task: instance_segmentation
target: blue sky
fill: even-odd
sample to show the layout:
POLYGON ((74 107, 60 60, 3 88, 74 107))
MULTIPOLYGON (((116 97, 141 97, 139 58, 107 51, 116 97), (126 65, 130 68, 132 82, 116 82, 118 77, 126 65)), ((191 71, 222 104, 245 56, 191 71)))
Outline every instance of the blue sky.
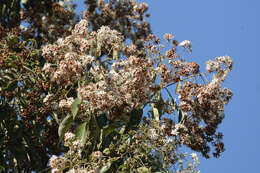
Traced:
POLYGON ((260 84, 257 67, 260 62, 257 52, 257 41, 260 40, 260 34, 256 31, 260 29, 260 22, 256 19, 260 17, 260 0, 192 0, 165 0, 161 1, 157 0, 151 1, 145 0, 140 2, 147 2, 149 5, 149 12, 151 15, 149 21, 155 34, 162 37, 164 33, 173 33, 178 41, 187 40, 191 40, 193 44, 193 54, 186 60, 200 62, 201 68, 205 68, 205 62, 218 56, 229 55, 234 61, 233 71, 229 75, 224 85, 232 90, 234 94, 233 98, 227 106, 225 111, 226 117, 219 129, 224 133, 224 141, 226 150, 219 159, 212 158, 208 160, 201 158, 199 168, 202 173, 243 173, 247 172, 254 173, 258 173, 258 165, 260 161, 260 134, 260 116, 257 102, 257 98, 260 98, 260 92, 256 92, 260 84))
POLYGON ((257 52, 257 41, 260 40, 260 34, 256 31, 260 29, 259 16, 260 18, 260 1, 256 0, 249 1, 245 0, 198 0, 194 1, 184 0, 175 0, 151 1, 145 0, 149 5, 149 11, 151 15, 150 21, 154 33, 162 37, 163 33, 170 32, 174 34, 176 39, 180 41, 188 39, 192 41, 194 47, 192 55, 187 60, 199 62, 203 69, 205 65, 205 61, 215 58, 217 56, 229 55, 234 61, 233 71, 229 75, 224 85, 232 90, 234 94, 233 98, 227 106, 225 111, 226 117, 219 129, 224 133, 224 141, 226 150, 219 159, 200 159, 201 163, 199 167, 202 173, 243 173, 247 172, 254 173, 259 173, 260 151, 260 125, 260 116, 257 102, 257 98, 260 98, 260 92, 257 92, 260 82, 257 67, 260 62, 257 52))

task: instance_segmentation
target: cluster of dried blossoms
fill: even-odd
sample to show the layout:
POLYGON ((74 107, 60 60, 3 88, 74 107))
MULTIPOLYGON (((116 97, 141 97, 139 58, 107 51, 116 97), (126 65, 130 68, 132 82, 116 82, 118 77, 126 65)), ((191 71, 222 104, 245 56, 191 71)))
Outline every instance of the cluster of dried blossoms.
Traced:
POLYGON ((83 14, 83 18, 88 20, 92 27, 93 31, 96 31, 103 26, 109 26, 110 28, 118 31, 124 35, 125 39, 129 38, 138 48, 142 47, 145 40, 151 33, 150 24, 146 21, 146 17, 151 16, 145 12, 148 10, 148 6, 146 3, 142 3, 138 4, 137 2, 132 0, 117 1, 111 0, 113 1, 97 0, 99 1, 90 0, 86 0, 85 3, 89 8, 83 14))
POLYGON ((82 166, 84 163, 81 164, 79 163, 82 159, 82 151, 85 145, 83 144, 81 140, 75 138, 75 134, 74 134, 70 132, 66 132, 64 138, 65 146, 69 148, 68 152, 63 156, 60 156, 52 155, 50 159, 49 160, 49 165, 51 168, 51 172, 54 173, 61 173, 65 171, 65 172, 70 173, 95 173, 97 172, 93 170, 95 169, 96 170, 99 169, 98 163, 96 163, 96 161, 101 159, 103 154, 99 151, 93 152, 92 155, 91 160, 93 160, 93 163, 88 165, 82 166))
MULTIPOLYGON (((148 8, 146 3, 138 4, 134 1, 129 0, 123 1, 86 0, 87 9, 83 14, 83 19, 74 27, 76 22, 73 10, 73 5, 63 1, 48 3, 43 0, 26 2, 20 10, 18 21, 29 22, 28 26, 18 28, 10 15, 10 20, 1 19, 5 25, 0 26, 0 35, 1 39, 0 52, 1 81, 0 93, 1 109, 10 113, 10 117, 3 119, 11 126, 5 126, 4 130, 15 136, 17 131, 22 134, 17 138, 5 136, 3 146, 22 146, 19 150, 24 151, 24 158, 17 161, 22 170, 42 170, 50 155, 63 153, 62 147, 58 147, 57 132, 58 126, 64 125, 63 120, 72 120, 67 114, 71 113, 71 108, 77 97, 82 98, 79 115, 69 128, 74 131, 80 123, 87 122, 86 131, 89 135, 87 141, 91 143, 83 145, 76 134, 66 133, 64 141, 70 149, 64 156, 53 156, 49 162, 53 172, 67 171, 72 172, 97 172, 103 168, 113 171, 134 172, 153 172, 170 169, 172 165, 176 166, 176 172, 194 172, 198 161, 196 155, 192 154, 193 163, 184 168, 183 163, 185 154, 180 154, 178 148, 185 145, 209 158, 211 145, 217 150, 212 154, 217 157, 224 149, 224 145, 221 141, 222 135, 216 131, 223 118, 224 107, 229 101, 232 95, 230 90, 221 88, 221 84, 232 67, 232 60, 227 56, 219 57, 214 61, 207 62, 206 74, 213 73, 213 79, 209 82, 197 82, 200 77, 207 81, 204 74, 200 74, 200 66, 194 62, 187 62, 177 54, 178 45, 192 52, 192 42, 185 40, 179 44, 171 34, 165 34, 164 38, 168 43, 172 43, 171 48, 163 53, 160 39, 151 34, 150 26, 145 20, 144 15, 148 8), (21 42, 9 37, 5 39, 10 27, 16 36, 25 40, 33 37, 42 48, 41 54, 46 62, 43 67, 42 58, 33 42, 21 42), (146 105, 150 105, 152 109, 151 121, 145 120, 139 122, 136 116, 146 105), (25 140, 30 147, 41 154, 36 156, 30 152, 23 145, 25 140), (100 117, 104 116, 103 125, 93 126, 100 117), (177 84, 175 96, 172 91, 173 84, 177 84), (13 128, 13 123, 19 126, 18 130, 13 128), (167 100, 158 95, 169 96, 167 100), (21 120, 17 121, 17 115, 21 116, 21 120), (121 132, 125 125, 127 130, 121 132), (38 164, 32 166, 36 159, 38 164), (129 38, 131 43, 125 43, 129 38), (170 114, 166 119, 164 114, 170 114), (128 131, 133 128, 137 131, 128 131)), ((12 148, 4 147, 8 160, 14 160, 15 154, 12 148)))
MULTIPOLYGON (((146 53, 142 53, 133 45, 127 45, 123 44, 124 38, 117 30, 111 30, 108 26, 103 26, 96 31, 90 31, 88 27, 88 21, 83 18, 75 27, 72 31, 72 35, 60 39, 53 44, 49 44, 43 47, 42 54, 47 61, 45 65, 42 69, 52 82, 64 87, 73 86, 76 82, 78 86, 76 90, 78 97, 82 98, 81 111, 86 113, 85 118, 94 114, 98 115, 105 114, 109 121, 122 121, 129 124, 132 115, 131 111, 138 108, 143 109, 148 102, 155 104, 153 115, 162 117, 165 112, 173 114, 177 111, 182 117, 177 124, 172 118, 161 118, 161 126, 149 129, 146 133, 148 134, 150 140, 158 140, 158 136, 163 135, 165 144, 174 143, 174 148, 167 153, 171 156, 175 149, 184 144, 194 150, 202 153, 204 157, 209 157, 210 148, 208 143, 212 143, 216 150, 213 154, 217 157, 224 150, 224 146, 221 141, 222 135, 221 133, 216 134, 216 130, 223 118, 224 107, 229 101, 232 96, 232 91, 221 87, 221 83, 225 80, 227 74, 232 68, 232 61, 228 56, 216 58, 216 61, 207 61, 207 73, 214 73, 212 81, 207 83, 194 83, 193 79, 204 76, 200 72, 199 65, 194 62, 187 62, 180 58, 176 52, 178 44, 174 39, 172 46, 165 54, 162 54, 162 47, 160 39, 153 35, 149 35, 141 50, 146 53), (171 100, 159 100, 162 107, 158 107, 158 99, 154 96, 166 89, 171 100), (177 84, 176 90, 178 95, 179 101, 174 100, 172 94, 168 90, 172 84, 177 84), (201 127, 201 123, 206 124, 201 127), (164 63, 167 60, 168 64, 164 63)), ((66 109, 71 106, 74 99, 70 97, 60 99, 58 108, 66 109)), ((186 40, 178 45, 190 50, 192 50, 192 43, 186 40)), ((165 38, 168 43, 174 37, 170 34, 166 34, 165 38)), ((47 100, 53 94, 49 93, 44 100, 47 100)), ((168 161, 173 164, 176 163, 175 159, 168 161)), ((193 154, 193 158, 198 162, 193 154)), ((160 148, 163 146, 155 145, 160 148)))
MULTIPOLYGON (((122 48, 123 38, 120 33, 105 26, 102 27, 96 31, 90 32, 88 29, 88 22, 83 19, 74 28, 71 35, 63 39, 59 39, 55 44, 49 44, 43 47, 42 54, 47 62, 42 69, 49 78, 57 83, 57 84, 66 86, 84 80, 84 76, 90 78, 87 85, 78 88, 78 93, 88 105, 88 109, 92 114, 96 111, 108 112, 111 116, 111 120, 113 115, 112 108, 121 107, 123 112, 130 112, 133 108, 141 106, 150 100, 150 96, 154 88, 153 84, 158 70, 153 68, 154 62, 147 58, 141 58, 134 55, 131 56, 122 60, 117 60, 118 56, 113 58, 109 66, 103 61, 95 55, 99 55, 103 51, 120 51, 122 48)), ((63 107, 70 104, 64 100, 60 100, 59 107, 63 107)), ((50 96, 46 97, 45 101, 50 96)))
MULTIPOLYGON (((111 143, 107 147, 97 151, 91 151, 87 149, 91 145, 88 141, 84 147, 77 145, 78 141, 73 133, 69 132, 65 134, 64 140, 65 144, 70 149, 62 156, 58 157, 54 155, 49 159, 49 164, 53 172, 59 173, 60 172, 93 173, 102 172, 106 170, 114 170, 114 172, 153 172, 171 170, 178 172, 199 173, 197 167, 199 163, 197 154, 193 153, 188 158, 188 153, 181 153, 178 149, 181 142, 176 138, 177 134, 172 134, 175 137, 169 138, 169 136, 165 137, 164 133, 165 129, 164 125, 158 127, 158 122, 145 117, 146 124, 141 125, 138 130, 127 133, 120 136, 114 136, 109 143, 111 143), (85 157, 86 153, 90 157, 85 157), (118 164, 122 165, 119 168, 118 164)), ((176 124, 176 130, 186 128, 179 124, 176 124)))
POLYGON ((184 82, 183 86, 179 93, 180 103, 180 107, 182 111, 187 112, 190 117, 184 124, 193 130, 185 134, 184 132, 181 136, 185 144, 189 146, 196 151, 200 151, 202 149, 199 147, 203 147, 202 153, 205 157, 209 157, 208 155, 209 147, 205 147, 207 142, 211 142, 216 147, 216 151, 213 154, 217 157, 224 149, 224 144, 219 140, 223 137, 221 133, 215 135, 218 126, 222 121, 224 117, 224 106, 228 103, 232 96, 232 93, 229 89, 221 87, 221 83, 225 80, 227 74, 232 68, 232 60, 227 56, 222 57, 217 57, 215 61, 207 61, 207 72, 216 72, 213 76, 213 80, 209 83, 203 84, 194 83, 190 81, 184 82), (203 119, 205 127, 199 125, 203 119), (216 141, 214 141, 214 136, 216 137, 216 141), (191 134, 194 136, 191 138, 191 134))

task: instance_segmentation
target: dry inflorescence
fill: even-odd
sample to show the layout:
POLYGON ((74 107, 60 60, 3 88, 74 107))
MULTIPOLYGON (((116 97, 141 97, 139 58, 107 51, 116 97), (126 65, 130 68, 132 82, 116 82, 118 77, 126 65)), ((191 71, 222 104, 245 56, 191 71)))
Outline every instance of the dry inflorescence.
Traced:
MULTIPOLYGON (((162 40, 151 33, 150 26, 145 20, 148 5, 144 3, 139 4, 135 1, 128 0, 122 1, 86 0, 87 9, 83 14, 83 18, 77 24, 74 18, 73 3, 63 2, 41 5, 50 7, 53 13, 48 13, 41 7, 37 13, 31 8, 42 6, 36 2, 25 5, 21 12, 21 21, 26 21, 33 24, 26 27, 15 26, 11 23, 4 27, 0 26, 0 68, 0 97, 1 109, 10 114, 10 118, 3 120, 11 127, 4 127, 10 134, 20 132, 21 136, 12 141, 5 136, 3 146, 25 144, 34 148, 41 155, 38 157, 28 153, 17 163, 26 170, 43 169, 49 158, 49 165, 53 172, 101 172, 107 169, 113 172, 153 172, 171 170, 174 166, 175 172, 197 172, 198 158, 195 152, 190 155, 191 163, 187 153, 181 153, 179 148, 186 146, 208 158, 210 157, 211 149, 215 148, 213 154, 216 158, 224 151, 223 134, 216 131, 224 117, 225 105, 231 100, 232 92, 226 88, 222 88, 222 84, 232 68, 232 61, 229 56, 217 57, 215 61, 207 61, 206 66, 206 73, 201 73, 200 65, 195 62, 187 62, 178 53, 180 47, 192 53, 192 43, 188 39, 178 43, 172 34, 167 33, 163 36, 167 44, 171 44, 167 50, 162 40), (61 148, 58 138, 62 139, 64 134, 64 144, 68 149, 61 148), (43 159, 39 163, 30 169, 30 162, 43 159), (23 41, 32 37, 36 38, 28 41, 23 41), (64 133, 71 130, 76 133, 64 133), (174 94, 172 87, 176 86, 174 94), (14 124, 15 128, 23 129, 15 131, 14 124), (145 109, 150 109, 146 114, 145 109)), ((8 159, 12 159, 12 153, 8 159)))
MULTIPOLYGON (((135 45, 126 45, 122 43, 124 39, 120 33, 106 26, 102 26, 97 32, 88 30, 88 22, 84 19, 76 25, 71 35, 53 44, 46 45, 43 49, 43 55, 47 62, 43 70, 47 76, 59 85, 68 86, 78 81, 77 95, 82 99, 81 110, 86 113, 85 116, 89 116, 92 114, 103 115, 105 114, 109 121, 120 121, 126 123, 131 122, 132 110, 139 108, 143 108, 147 103, 157 101, 154 96, 158 93, 174 84, 178 83, 177 90, 179 101, 177 102, 173 100, 160 103, 164 105, 164 112, 169 112, 174 113, 175 109, 184 117, 177 123, 170 118, 161 119, 162 126, 153 125, 146 131, 148 139, 153 140, 152 148, 169 158, 163 159, 166 165, 177 163, 178 158, 175 152, 176 148, 185 145, 196 151, 201 152, 204 157, 208 158, 210 150, 210 142, 215 148, 213 155, 217 157, 220 153, 224 151, 224 146, 221 140, 222 134, 216 132, 218 125, 222 122, 224 107, 232 97, 232 91, 221 87, 221 83, 225 80, 227 74, 232 68, 232 61, 228 56, 216 58, 216 62, 212 61, 207 62, 207 73, 214 73, 211 82, 206 83, 196 83, 191 80, 194 78, 201 77, 205 80, 200 72, 200 66, 194 62, 187 62, 180 58, 176 53, 176 45, 174 40, 171 50, 166 51, 165 55, 161 56, 162 46, 159 39, 151 35, 144 44, 145 54, 138 54, 135 45), (106 56, 111 51, 122 52, 116 55, 106 56), (170 151, 164 149, 171 146, 170 151), (167 60, 169 64, 161 62, 167 60), (78 41, 76 46, 76 40, 85 40, 83 41, 78 41), (164 136, 162 139, 160 135, 164 136)), ((59 101, 59 108, 69 106, 72 104, 71 98, 67 98, 59 101)), ((191 42, 185 41, 179 45, 191 49, 191 42)), ((164 39, 168 42, 174 37, 170 34, 166 34, 164 39)), ((197 158, 194 153, 192 157, 195 163, 199 163, 197 158)), ((162 116, 162 110, 156 108, 159 113, 160 110, 162 116)), ((141 134, 140 139, 145 140, 141 134)), ((152 112, 155 117, 156 112, 152 112)), ((91 155, 94 158, 95 153, 91 155)), ((167 94, 172 97, 171 93, 167 94)))

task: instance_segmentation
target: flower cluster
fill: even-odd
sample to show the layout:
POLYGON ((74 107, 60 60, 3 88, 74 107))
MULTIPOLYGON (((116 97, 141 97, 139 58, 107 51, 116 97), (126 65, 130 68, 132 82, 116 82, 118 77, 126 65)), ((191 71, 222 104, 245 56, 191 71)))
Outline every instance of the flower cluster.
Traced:
POLYGON ((183 111, 187 112, 191 111, 199 115, 204 111, 204 117, 211 117, 214 115, 218 115, 222 113, 224 109, 224 105, 229 102, 232 96, 232 92, 229 89, 221 87, 221 83, 225 80, 227 74, 232 66, 232 60, 228 57, 221 57, 216 59, 219 61, 215 62, 211 61, 207 62, 207 70, 212 71, 213 69, 218 72, 213 76, 213 80, 205 85, 201 85, 193 83, 189 81, 184 83, 182 90, 180 92, 180 101, 181 101, 180 105, 183 111), (224 63, 226 65, 226 69, 221 69, 220 62, 224 63))
POLYGON ((179 42, 179 46, 184 47, 182 48, 188 49, 189 52, 192 52, 192 45, 191 41, 187 40, 182 41, 180 44, 179 42))
POLYGON ((209 148, 206 143, 211 141, 216 148, 214 156, 219 156, 219 153, 224 151, 224 146, 221 141, 222 135, 220 134, 216 134, 216 130, 218 126, 222 121, 224 117, 224 109, 225 105, 229 102, 232 96, 232 93, 229 89, 221 87, 221 84, 232 67, 232 61, 228 56, 216 58, 217 62, 211 61, 207 61, 207 69, 210 73, 214 71, 217 73, 213 75, 213 80, 206 84, 200 84, 189 81, 184 82, 183 86, 179 93, 180 104, 180 108, 189 115, 185 123, 186 127, 188 127, 188 131, 180 134, 180 136, 186 145, 197 151, 201 151, 204 156, 208 157, 209 148), (205 127, 199 126, 199 123, 203 120, 205 127), (216 141, 212 140, 216 137, 216 141), (194 135, 194 138, 189 137, 194 135), (199 145, 205 147, 198 147, 199 145))
POLYGON ((168 118, 164 118, 162 121, 162 123, 160 127, 161 131, 162 131, 164 136, 178 136, 180 131, 187 131, 187 128, 185 127, 186 126, 180 123, 175 124, 174 121, 168 118))
POLYGON ((97 33, 96 37, 98 45, 98 50, 101 46, 105 46, 107 48, 116 47, 116 48, 120 46, 123 40, 123 38, 120 33, 115 30, 111 30, 108 26, 102 26, 101 28, 97 30, 97 33))
POLYGON ((88 30, 89 25, 88 21, 84 19, 82 20, 77 24, 76 24, 74 29, 72 30, 72 34, 75 35, 83 37, 86 37, 89 33, 89 28, 88 30))
POLYGON ((58 171, 63 169, 65 166, 66 161, 67 159, 65 157, 61 156, 59 157, 55 155, 53 155, 49 160, 49 164, 52 169, 53 169, 52 172, 58 172, 58 171))
POLYGON ((71 96, 70 98, 60 100, 59 105, 58 104, 59 108, 66 109, 70 109, 72 104, 74 100, 71 96))
POLYGON ((118 108, 123 106, 124 108, 121 112, 129 112, 134 108, 143 104, 149 101, 156 73, 156 70, 153 69, 153 63, 148 60, 144 58, 143 59, 133 56, 131 56, 125 60, 114 62, 111 66, 110 71, 106 72, 106 70, 102 68, 102 66, 97 65, 90 71, 98 78, 98 82, 88 84, 88 85, 78 89, 79 94, 87 103, 91 112, 98 110, 108 111, 112 116, 112 108, 118 108))
POLYGON ((76 135, 70 132, 66 132, 68 133, 65 133, 64 138, 65 146, 69 147, 69 150, 63 155, 65 156, 59 156, 53 155, 49 160, 49 164, 52 169, 52 173, 62 173, 67 168, 71 168, 66 172, 69 173, 97 173, 102 165, 103 152, 99 151, 94 151, 91 155, 91 160, 92 164, 88 165, 83 162, 85 158, 82 157, 81 154, 83 151, 85 146, 82 142, 82 141, 76 138, 76 135))
POLYGON ((88 29, 88 21, 83 19, 78 23, 72 31, 72 35, 69 36, 64 39, 62 38, 58 39, 55 44, 48 44, 42 48, 42 56, 48 61, 45 65, 42 70, 60 85, 64 85, 72 83, 80 79, 81 76, 86 73, 87 65, 91 65, 91 63, 96 59, 91 55, 93 52, 100 53, 106 49, 108 49, 108 53, 112 48, 118 50, 123 40, 123 38, 119 32, 112 30, 106 26, 101 27, 97 32, 90 32, 88 29), (96 47, 98 48, 95 50, 89 48, 96 47))
MULTIPOLYGON (((212 61, 207 62, 207 73, 214 73, 212 82, 202 84, 188 80, 202 75, 200 73, 200 66, 194 62, 187 62, 176 54, 178 43, 174 39, 172 43, 172 48, 162 55, 161 51, 164 46, 160 43, 160 39, 152 35, 147 38, 147 42, 143 43, 144 51, 134 43, 128 46, 124 44, 124 38, 118 31, 110 29, 108 26, 102 26, 95 31, 90 31, 88 27, 88 21, 83 18, 75 27, 72 31, 72 35, 60 39, 53 44, 46 45, 42 50, 42 53, 47 62, 42 69, 52 82, 60 85, 64 88, 73 88, 74 95, 58 96, 59 101, 58 108, 68 110, 71 106, 76 95, 82 100, 80 111, 86 113, 87 116, 81 116, 80 121, 96 116, 99 118, 104 115, 110 122, 120 121, 124 124, 128 124, 133 116, 132 111, 138 108, 142 108, 151 101, 153 105, 153 114, 156 115, 160 125, 145 130, 146 135, 137 138, 147 138, 154 141, 154 147, 164 147, 169 149, 169 151, 163 151, 164 154, 170 157, 163 160, 168 163, 176 163, 177 155, 174 150, 183 144, 196 151, 201 152, 203 156, 208 157, 209 149, 208 142, 210 142, 216 147, 216 156, 225 149, 220 141, 221 135, 216 135, 216 130, 223 117, 224 106, 228 103, 232 95, 231 91, 221 87, 221 84, 232 67, 232 61, 228 56, 216 58, 216 62, 212 61), (174 84, 177 84, 176 90, 176 94, 179 94, 179 101, 174 100, 168 91, 171 101, 162 99, 158 100, 155 95, 165 89, 174 84), (159 119, 165 112, 174 114, 176 110, 180 116, 177 124, 172 118, 159 119), (205 127, 199 125, 204 122, 205 127), (165 64, 165 60, 169 62, 165 64), (158 144, 160 140, 162 143, 158 144)), ((80 159, 84 148, 84 144, 72 134, 65 134, 65 143, 70 149, 66 155, 80 159)), ((91 159, 91 165, 86 170, 97 171, 103 164, 104 154, 102 150, 88 152, 91 159)), ((192 52, 192 45, 190 41, 186 40, 178 44, 192 52)), ((192 158, 195 162, 186 169, 194 168, 199 163, 197 158, 193 153, 192 158)), ((169 43, 174 36, 170 34, 164 34, 165 40, 169 43)), ((122 144, 117 152, 125 152, 126 146, 122 144)), ((44 100, 45 103, 52 98, 53 95, 47 95, 44 100)), ((136 159, 126 158, 126 164, 131 161, 136 162, 136 159)), ((145 4, 142 4, 139 10, 146 10, 145 4)), ((96 142, 103 143, 101 137, 96 142)), ((99 136, 99 129, 96 129, 99 136)), ((162 158, 162 153, 158 155, 162 158)), ((71 165, 75 166, 76 162, 71 165)))

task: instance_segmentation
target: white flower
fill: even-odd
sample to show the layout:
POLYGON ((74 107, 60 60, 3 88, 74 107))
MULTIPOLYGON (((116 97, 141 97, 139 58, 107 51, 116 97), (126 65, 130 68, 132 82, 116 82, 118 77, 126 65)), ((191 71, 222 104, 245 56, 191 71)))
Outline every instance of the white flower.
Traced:
POLYGON ((198 161, 198 157, 196 153, 192 153, 191 156, 195 163, 197 164, 201 163, 198 161))
POLYGON ((57 168, 53 168, 52 170, 51 168, 51 173, 62 173, 62 170, 61 170, 57 168))
POLYGON ((96 151, 92 153, 92 155, 94 158, 101 159, 103 155, 102 152, 98 151, 96 151))
POLYGON ((183 47, 189 50, 189 52, 192 52, 192 45, 191 41, 187 40, 182 41, 180 44, 179 42, 179 46, 183 47))
POLYGON ((60 6, 65 7, 65 5, 66 5, 64 1, 63 0, 58 2, 60 6))
POLYGON ((26 28, 24 26, 20 24, 19 28, 20 30, 24 30, 26 28))
POLYGON ((42 69, 42 71, 44 71, 46 73, 50 72, 51 66, 50 68, 51 64, 49 63, 45 63, 42 69))
POLYGON ((73 140, 75 136, 76 135, 70 132, 66 132, 68 133, 65 133, 64 140, 66 142, 73 140))
POLYGON ((50 167, 53 168, 57 166, 56 164, 59 158, 55 155, 52 155, 52 156, 49 160, 50 167))
POLYGON ((86 55, 80 57, 80 58, 83 63, 83 66, 86 66, 87 64, 91 64, 91 63, 94 59, 94 57, 90 55, 84 56, 86 55))
POLYGON ((168 143, 173 143, 174 142, 174 138, 170 137, 166 139, 165 142, 168 143))
POLYGON ((74 102, 74 98, 70 97, 70 98, 65 99, 67 100, 63 99, 59 102, 59 107, 62 108, 70 108, 73 102, 74 102))
POLYGON ((46 103, 50 98, 51 96, 52 98, 53 94, 50 94, 46 95, 47 96, 43 99, 43 103, 46 103))
POLYGON ((57 41, 57 44, 60 45, 64 45, 64 39, 63 38, 59 38, 57 41))
POLYGON ((41 19, 44 24, 48 23, 47 22, 47 17, 46 16, 42 16, 41 19))
POLYGON ((158 139, 159 134, 158 136, 156 129, 149 129, 148 131, 149 139, 150 137, 153 141, 154 140, 158 139))
POLYGON ((77 170, 75 168, 73 168, 71 169, 66 173, 77 173, 77 170))
POLYGON ((81 149, 85 146, 84 145, 81 140, 78 139, 78 140, 72 142, 73 149, 78 150, 76 149, 81 149))
POLYGON ((215 61, 210 60, 206 62, 206 69, 208 72, 212 72, 218 70, 219 70, 220 66, 219 62, 215 62, 215 61))
POLYGON ((172 130, 171 131, 171 135, 176 136, 179 134, 178 129, 176 128, 172 130))
POLYGON ((222 62, 227 68, 231 68, 232 67, 232 63, 233 63, 231 58, 228 56, 220 56, 222 57, 218 57, 215 59, 219 62, 222 62))

